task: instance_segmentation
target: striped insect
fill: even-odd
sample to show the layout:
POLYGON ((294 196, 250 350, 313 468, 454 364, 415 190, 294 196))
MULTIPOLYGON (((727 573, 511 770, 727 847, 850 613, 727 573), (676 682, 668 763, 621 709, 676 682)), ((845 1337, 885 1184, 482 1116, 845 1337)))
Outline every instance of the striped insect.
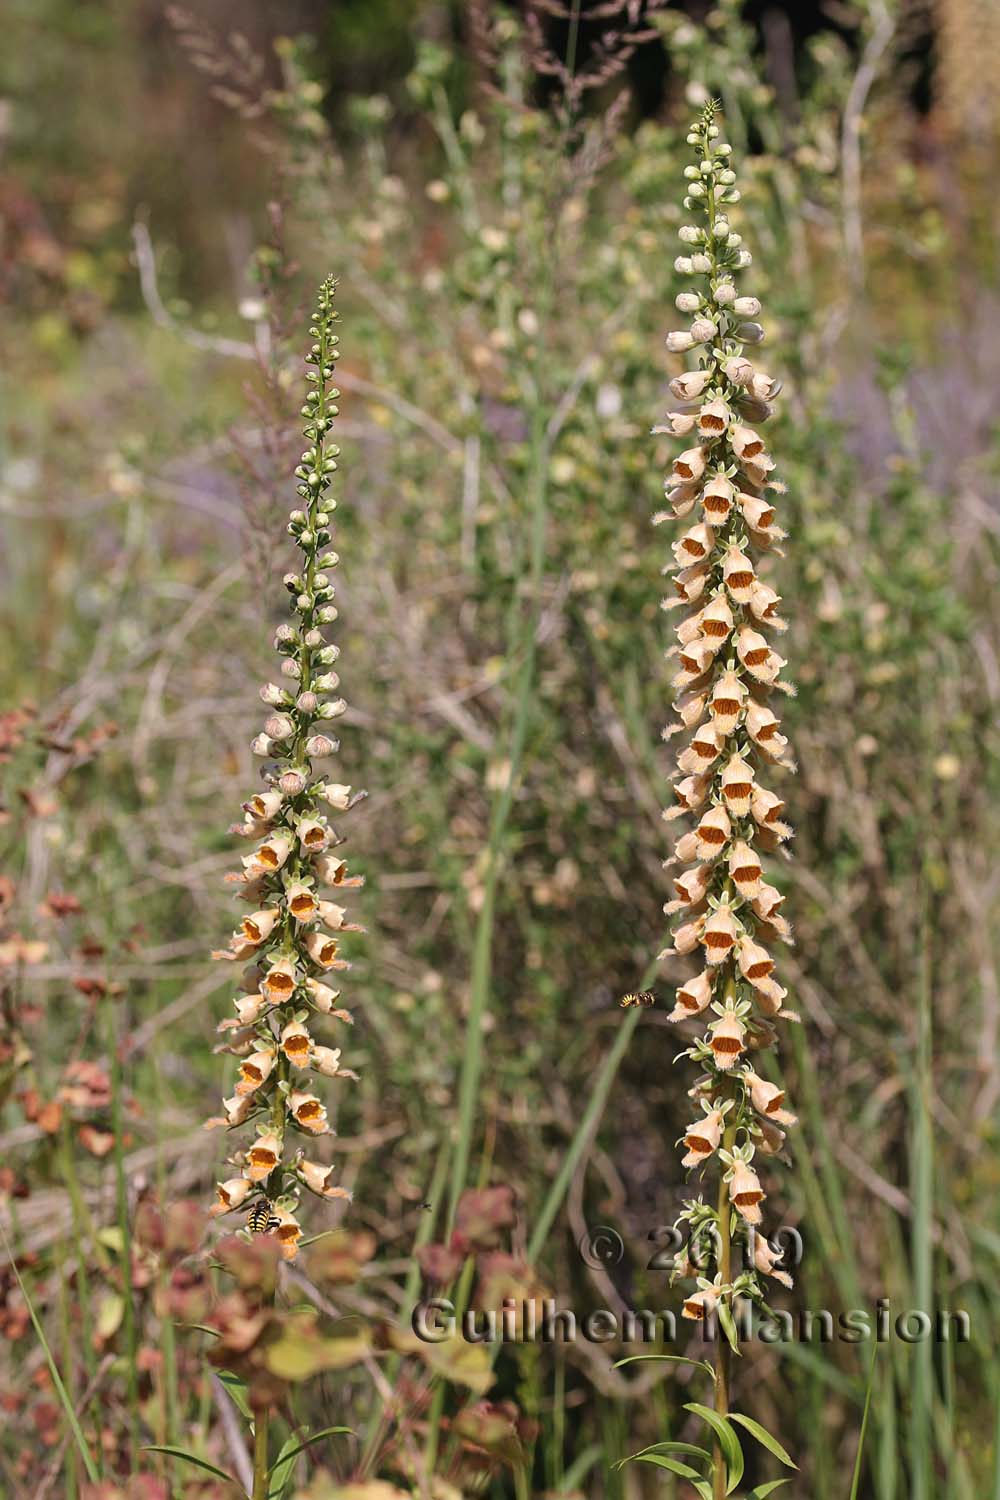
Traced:
POLYGON ((246 1228, 250 1234, 261 1234, 272 1233, 278 1230, 281 1221, 274 1212, 273 1206, 269 1199, 261 1197, 251 1208, 247 1219, 246 1228))
POLYGON ((641 1006, 648 1007, 655 1004, 655 996, 650 990, 637 993, 630 992, 623 996, 620 1001, 621 1008, 629 1008, 633 1006, 641 1006))

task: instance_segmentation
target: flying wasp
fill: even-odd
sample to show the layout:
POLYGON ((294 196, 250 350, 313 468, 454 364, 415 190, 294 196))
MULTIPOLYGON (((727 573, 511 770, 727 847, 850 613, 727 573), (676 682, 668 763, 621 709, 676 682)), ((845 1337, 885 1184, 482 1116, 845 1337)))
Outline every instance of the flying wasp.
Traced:
POLYGON ((620 999, 620 1006, 625 1009, 635 1006, 649 1007, 655 1004, 655 995, 649 991, 638 992, 629 992, 620 999))
POLYGON ((263 1198, 256 1202, 250 1210, 247 1220, 246 1228, 252 1234, 263 1234, 275 1232, 280 1226, 280 1219, 274 1214, 273 1206, 269 1199, 263 1198))

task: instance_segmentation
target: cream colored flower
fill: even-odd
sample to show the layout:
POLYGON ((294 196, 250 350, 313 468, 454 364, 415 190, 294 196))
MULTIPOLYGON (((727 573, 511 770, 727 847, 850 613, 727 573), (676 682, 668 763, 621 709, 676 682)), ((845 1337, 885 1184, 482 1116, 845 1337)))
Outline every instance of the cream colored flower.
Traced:
POLYGON ((339 944, 337 939, 325 933, 317 931, 312 931, 305 937, 305 947, 313 961, 322 968, 329 969, 338 966, 337 957, 339 950, 339 944))
POLYGON ((326 852, 313 859, 312 867, 318 879, 328 886, 359 887, 364 883, 362 877, 347 877, 347 861, 334 853, 326 852))
POLYGON ((272 1129, 260 1134, 248 1151, 244 1174, 251 1183, 263 1182, 276 1167, 281 1158, 282 1144, 281 1138, 272 1129))
POLYGON ((736 631, 735 642, 737 655, 744 666, 756 680, 767 683, 773 683, 786 662, 772 650, 764 637, 747 625, 743 625, 736 631))
POLYGON ((243 805, 245 810, 254 818, 260 821, 266 821, 274 818, 279 811, 284 800, 280 792, 272 791, 267 793, 254 795, 243 805))
POLYGON ((731 835, 731 820, 724 806, 719 804, 712 807, 701 819, 696 829, 697 847, 696 851, 699 858, 711 859, 727 845, 731 835))
POLYGON ((751 900, 760 892, 762 881, 762 872, 759 859, 749 844, 743 840, 738 840, 732 844, 729 855, 729 873, 738 892, 745 900, 751 900))
POLYGON ((682 569, 675 577, 674 582, 681 602, 690 603, 696 603, 703 593, 706 583, 710 576, 710 568, 704 563, 696 563, 682 569))
POLYGON ((746 604, 753 599, 755 586, 759 586, 752 563, 745 553, 732 544, 727 550, 723 558, 722 567, 723 581, 735 603, 746 604))
POLYGON ((321 819, 311 818, 301 818, 296 825, 296 833, 301 847, 308 852, 317 853, 325 848, 329 837, 329 828, 321 819))
POLYGON ((339 1076, 342 1071, 339 1066, 341 1055, 341 1049, 324 1046, 313 1046, 310 1062, 314 1070, 323 1075, 329 1077, 339 1076))
POLYGON ((282 1257, 287 1260, 292 1260, 297 1256, 299 1241, 301 1237, 301 1228, 295 1215, 292 1211, 286 1208, 277 1208, 274 1213, 278 1220, 278 1226, 275 1232, 280 1246, 282 1257))
POLYGON ((719 650, 727 641, 734 625, 734 619, 731 607, 723 594, 719 593, 708 602, 701 613, 701 627, 704 635, 713 645, 715 650, 719 650))
POLYGON ((698 414, 697 422, 700 433, 704 436, 710 438, 716 438, 724 433, 730 422, 730 412, 726 403, 719 398, 714 398, 703 406, 698 414))
POLYGON ((670 1019, 686 1019, 699 1014, 705 1010, 711 1002, 713 993, 713 978, 710 970, 706 969, 692 979, 679 986, 676 992, 676 1008, 670 1019))
POLYGON ((689 529, 672 547, 679 564, 684 565, 695 564, 707 557, 713 546, 713 532, 706 522, 702 522, 689 529))
POLYGON ((676 479, 683 483, 699 480, 705 471, 706 463, 705 448, 698 446, 687 450, 678 456, 673 462, 673 473, 676 479))
POLYGON ((312 1162, 307 1160, 300 1160, 296 1165, 295 1170, 308 1189, 319 1196, 330 1199, 339 1198, 350 1199, 351 1195, 347 1190, 334 1184, 332 1180, 335 1171, 334 1167, 312 1162))
POLYGON ((751 459, 756 462, 765 452, 764 443, 757 433, 751 428, 735 423, 729 431, 729 439, 735 453, 741 461, 751 459))
POLYGON ((719 1020, 713 1023, 709 1029, 709 1045, 715 1058, 716 1066, 721 1070, 730 1071, 746 1049, 745 1044, 747 1029, 746 1023, 731 1009, 727 1009, 719 1020))
POLYGON ((756 1173, 748 1163, 738 1161, 729 1184, 729 1192, 730 1200, 747 1223, 754 1225, 760 1224, 762 1218, 760 1204, 765 1197, 756 1173))
POLYGON ((686 1154, 682 1158, 682 1166, 689 1168, 699 1166, 714 1154, 721 1141, 724 1124, 723 1111, 719 1108, 712 1108, 707 1111, 703 1118, 688 1125, 684 1137, 684 1143, 687 1148, 686 1154))
POLYGON ((222 1101, 225 1118, 225 1122, 228 1127, 235 1127, 245 1122, 254 1107, 252 1096, 235 1094, 231 1097, 222 1101))
POLYGON ((305 987, 312 1002, 316 1009, 324 1013, 330 1013, 340 997, 340 992, 312 978, 305 980, 305 987))
POLYGON ((726 905, 711 913, 704 923, 701 939, 704 947, 707 962, 714 965, 724 962, 736 944, 738 933, 738 927, 731 911, 726 905))
POLYGON ((711 866, 699 864, 675 878, 673 885, 681 901, 676 905, 693 905, 704 899, 712 873, 711 866))
POLYGON ((671 379, 669 388, 676 399, 681 401, 696 400, 700 397, 712 379, 711 371, 692 371, 671 379))
POLYGON ((273 1049, 262 1049, 251 1054, 242 1062, 239 1071, 239 1079, 236 1085, 236 1094, 241 1095, 253 1093, 267 1080, 274 1066, 275 1056, 273 1049))
POLYGON ((704 1321, 713 1311, 719 1300, 717 1293, 707 1289, 700 1289, 685 1297, 682 1307, 682 1316, 693 1321, 704 1321))
POLYGON ((301 882, 296 882, 288 887, 286 891, 286 900, 288 909, 297 922, 303 923, 313 921, 318 913, 318 903, 316 895, 312 887, 301 882))
POLYGON ((243 936, 252 944, 257 945, 267 940, 276 924, 281 919, 282 913, 280 908, 271 908, 264 910, 258 911, 242 919, 240 926, 243 936))
POLYGON ((711 525, 717 528, 725 525, 731 513, 736 492, 735 486, 723 476, 715 476, 702 488, 701 497, 706 520, 711 525))
POLYGON ((345 811, 350 805, 352 789, 350 785, 335 783, 323 783, 317 789, 317 793, 333 809, 339 811, 345 811))
POLYGON ((261 982, 261 989, 271 1003, 279 1004, 291 998, 298 981, 298 974, 294 961, 287 958, 280 958, 273 962, 261 982))
POLYGON ((754 786, 753 770, 743 757, 736 752, 727 763, 722 772, 720 784, 722 797, 728 809, 735 817, 744 818, 749 814, 754 786))
POLYGON ((709 700, 709 708, 716 726, 725 737, 731 736, 738 724, 748 693, 748 689, 740 676, 733 670, 726 670, 715 680, 709 700))
POLYGON ((244 1177, 230 1179, 216 1185, 217 1201, 209 1210, 210 1216, 214 1217, 227 1213, 240 1207, 251 1190, 252 1184, 244 1177))
POLYGON ((738 961, 741 973, 752 985, 756 985, 770 975, 774 967, 774 963, 767 951, 745 935, 740 941, 738 953, 738 961))
POLYGON ((280 1047, 284 1055, 294 1067, 303 1068, 309 1064, 312 1043, 309 1031, 302 1022, 291 1020, 283 1027, 280 1036, 280 1047))
POLYGON ((796 1117, 783 1108, 785 1097, 784 1090, 772 1083, 759 1077, 751 1068, 745 1068, 743 1078, 749 1090, 753 1107, 763 1115, 783 1125, 790 1126, 796 1124, 796 1117))
POLYGON ((287 1109, 299 1126, 312 1134, 323 1134, 328 1131, 327 1112, 325 1107, 316 1095, 303 1091, 294 1091, 287 1097, 287 1109))
POLYGON ((269 872, 278 871, 286 862, 292 849, 292 839, 287 833, 275 832, 258 849, 252 858, 260 869, 269 872))
POLYGON ((755 1268, 763 1274, 778 1281, 789 1289, 793 1287, 793 1279, 791 1275, 783 1270, 776 1268, 775 1263, 781 1257, 781 1252, 773 1250, 764 1235, 754 1234, 753 1239, 753 1261, 755 1268))
POLYGON ((239 1021, 242 1026, 254 1026, 269 1007, 270 1003, 266 996, 258 992, 253 994, 236 998, 234 1003, 239 1021))
POLYGON ((748 603, 751 614, 763 624, 781 633, 787 630, 787 622, 777 614, 777 607, 781 601, 780 597, 769 585, 755 579, 749 591, 748 603))

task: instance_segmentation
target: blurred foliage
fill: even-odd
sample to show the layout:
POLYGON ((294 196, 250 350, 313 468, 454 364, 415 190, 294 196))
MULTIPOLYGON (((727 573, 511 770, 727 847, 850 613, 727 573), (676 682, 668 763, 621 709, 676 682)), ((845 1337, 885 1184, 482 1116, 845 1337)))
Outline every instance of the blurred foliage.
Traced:
MULTIPOLYGON (((372 791, 358 839, 369 937, 354 957, 360 1021, 345 1058, 363 1080, 338 1106, 351 1232, 378 1246, 344 1246, 286 1290, 307 1352, 367 1327, 376 1349, 297 1388, 285 1407, 290 1432, 341 1420, 362 1436, 297 1460, 305 1494, 380 1497, 415 1490, 413 1449, 439 1453, 435 1493, 626 1492, 613 1462, 665 1434, 683 1438, 685 1386, 668 1365, 613 1369, 624 1345, 506 1346, 478 1390, 404 1339, 419 1266, 449 1282, 460 1259, 446 1213, 461 1078, 473 1032, 484 1041, 467 1183, 512 1187, 518 1216, 475 1260, 482 1279, 575 1307, 668 1305, 647 1236, 674 1217, 684 1185, 663 1175, 685 1106, 661 1009, 644 1014, 543 1244, 527 1248, 623 1018, 617 1004, 662 945, 667 628, 658 607, 666 537, 650 528, 668 448, 650 435, 675 367, 661 350, 675 285, 679 122, 706 91, 719 93, 747 181, 740 216, 786 397, 773 441, 789 486, 787 557, 775 562, 798 693, 786 717, 802 775, 788 787, 797 858, 781 874, 796 927, 795 994, 807 1026, 786 1066, 804 1113, 785 1218, 806 1243, 793 1305, 968 1308, 972 1344, 881 1350, 862 1495, 979 1498, 995 1480, 996 1101, 997 503, 995 196, 984 193, 997 143, 912 111, 915 67, 907 12, 859 104, 858 64, 876 38, 880 6, 863 4, 802 42, 785 73, 731 0, 692 20, 671 6, 656 17, 668 106, 641 120, 619 72, 572 110, 510 12, 409 5, 202 6, 171 25, 156 6, 8 0, 12 45, 0 60, 4 423, 0 455, 4 652, 0 834, 11 891, 2 902, 4 1225, 104 1468, 107 1495, 211 1494, 151 1455, 140 1485, 137 1442, 183 1443, 230 1469, 224 1394, 207 1376, 203 1322, 203 1263, 149 1246, 140 1204, 212 1191, 202 1117, 213 1110, 224 1065, 210 1053, 211 1026, 228 1002, 204 956, 231 924, 221 877, 236 857, 225 827, 254 778, 248 748, 286 561, 280 533, 298 441, 291 405, 300 309, 327 270, 344 278, 342 673, 349 702, 343 776, 372 791), (613 1224, 627 1247, 621 1264, 588 1268, 577 1244, 594 1223, 613 1224), (861 203, 844 180, 845 110, 864 110, 861 203), (844 246, 851 207, 863 214, 865 266, 844 246), (368 1366, 389 1374, 394 1406, 368 1366)), ((751 1349, 737 1394, 799 1459, 813 1500, 841 1500, 857 1443, 867 1359, 838 1344, 751 1349)), ((5 1278, 2 1461, 12 1493, 80 1492, 76 1463, 17 1284, 5 1278)))

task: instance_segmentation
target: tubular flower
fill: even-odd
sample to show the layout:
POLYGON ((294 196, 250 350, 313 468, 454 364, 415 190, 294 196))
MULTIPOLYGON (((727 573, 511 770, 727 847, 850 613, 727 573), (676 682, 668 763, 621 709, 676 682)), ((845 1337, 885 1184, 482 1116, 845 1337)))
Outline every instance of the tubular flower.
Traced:
POLYGON ((783 539, 775 501, 783 487, 772 478, 774 462, 760 430, 781 387, 750 358, 763 337, 759 302, 736 286, 752 258, 728 222, 726 205, 738 201, 729 147, 721 143, 710 104, 687 138, 696 151, 684 207, 705 217, 681 228, 681 240, 694 249, 676 262, 680 274, 698 278, 696 290, 681 295, 678 308, 696 313, 697 328, 669 335, 668 350, 692 355, 699 367, 673 378, 670 392, 696 419, 667 428, 686 442, 666 482, 683 528, 672 546, 674 583, 664 608, 677 610, 674 686, 679 726, 664 733, 682 735, 668 819, 690 817, 692 826, 680 835, 667 865, 680 865, 665 912, 688 908, 664 955, 694 953, 700 973, 678 986, 670 1020, 698 1028, 687 1054, 705 1070, 691 1092, 705 1112, 682 1136, 684 1168, 719 1172, 717 1210, 699 1199, 683 1213, 699 1231, 714 1222, 715 1281, 701 1281, 684 1303, 685 1316, 703 1318, 720 1300, 731 1306, 736 1294, 764 1299, 759 1276, 774 1275, 774 1255, 756 1232, 765 1195, 752 1162, 755 1152, 771 1163, 795 1117, 758 1058, 778 1040, 775 1023, 796 1018, 781 1006, 786 994, 774 973, 773 945, 791 939, 791 929, 779 910, 784 897, 766 877, 764 859, 790 837, 782 798, 767 785, 776 766, 794 769, 775 705, 790 687, 780 679, 785 662, 773 642, 787 624, 777 613, 780 597, 768 580, 774 543, 783 539), (732 1235, 744 1237, 744 1270, 734 1291, 730 1263, 732 1235))
POLYGON ((354 1077, 339 1065, 340 1050, 313 1042, 311 1015, 350 1021, 349 1013, 336 1007, 340 993, 321 981, 330 970, 350 967, 341 954, 341 934, 362 931, 343 907, 325 898, 328 888, 358 886, 335 847, 341 842, 329 816, 347 813, 363 794, 313 771, 313 760, 334 756, 339 744, 325 729, 347 706, 334 694, 340 679, 331 669, 340 649, 326 640, 323 628, 337 617, 330 574, 339 560, 331 546, 334 499, 328 494, 340 449, 330 440, 338 393, 331 383, 339 354, 332 278, 322 285, 310 328, 304 434, 308 444, 295 471, 300 506, 292 511, 287 529, 302 553, 298 568, 284 578, 291 600, 291 620, 278 627, 275 642, 287 687, 267 682, 259 694, 270 712, 252 750, 265 760, 260 773, 266 788, 243 803, 246 822, 235 830, 257 844, 231 880, 251 907, 219 958, 246 962, 241 993, 234 1002, 237 1019, 223 1022, 221 1029, 238 1028, 230 1049, 242 1058, 233 1096, 225 1101, 223 1123, 232 1128, 252 1120, 257 1139, 231 1157, 237 1173, 219 1184, 213 1214, 249 1210, 251 1225, 272 1226, 286 1259, 295 1257, 302 1232, 296 1212, 303 1187, 327 1199, 350 1196, 332 1185, 332 1167, 305 1161, 292 1140, 330 1134, 326 1103, 308 1088, 312 1076, 354 1077))

